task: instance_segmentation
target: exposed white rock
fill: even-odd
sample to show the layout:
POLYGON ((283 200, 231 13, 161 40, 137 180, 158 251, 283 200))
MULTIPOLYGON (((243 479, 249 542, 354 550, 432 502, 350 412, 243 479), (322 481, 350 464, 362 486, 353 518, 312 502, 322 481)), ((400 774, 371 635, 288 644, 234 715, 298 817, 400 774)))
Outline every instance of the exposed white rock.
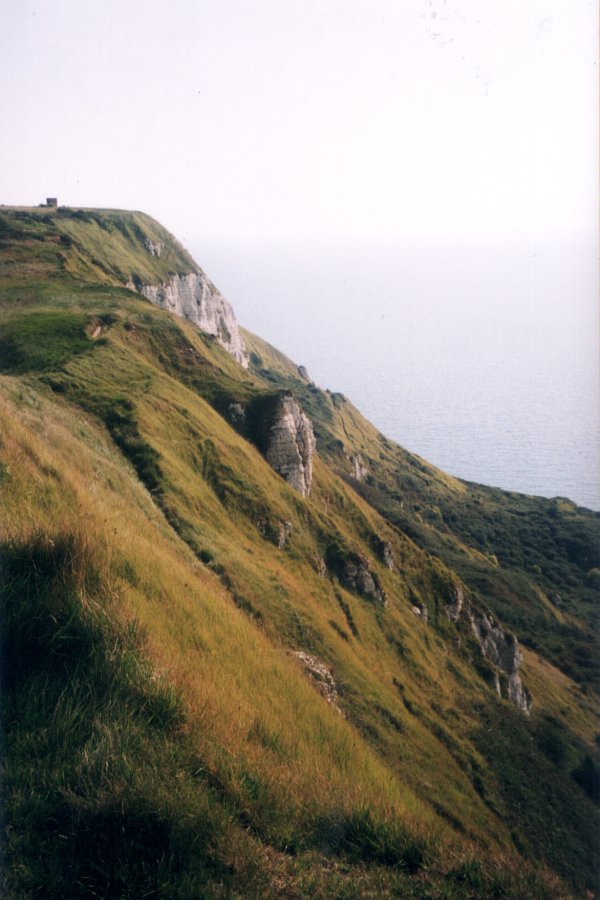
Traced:
POLYGON ((427 624, 429 615, 428 608, 424 605, 413 605, 411 608, 413 613, 417 616, 421 618, 424 623, 427 624))
MULTIPOLYGON (((531 707, 531 700, 521 681, 519 670, 522 658, 517 638, 513 635, 504 631, 502 627, 484 613, 477 613, 470 617, 472 629, 484 655, 500 672, 504 672, 508 677, 508 698, 522 711, 529 715, 531 707)), ((496 689, 501 697, 500 680, 496 672, 496 689)))
POLYGON ((323 578, 327 576, 327 567, 325 561, 321 556, 316 555, 312 557, 313 566, 318 575, 323 578))
POLYGON ((362 458, 359 454, 349 457, 355 471, 353 472, 354 478, 358 481, 363 481, 368 476, 369 472, 367 467, 362 458))
POLYGON ((510 700, 520 709, 528 715, 530 714, 532 703, 532 699, 523 685, 520 676, 518 672, 514 672, 509 675, 508 680, 508 695, 510 700))
POLYGON ((148 251, 152 256, 160 258, 164 245, 162 241, 158 241, 154 242, 149 238, 144 238, 144 245, 148 251))
POLYGON ((446 613, 448 617, 452 622, 457 623, 460 618, 464 603, 464 593, 462 587, 459 585, 451 585, 450 589, 449 589, 450 601, 446 606, 446 613))
POLYGON ((446 607, 446 612, 449 619, 456 624, 464 611, 483 654, 494 667, 494 682, 498 696, 502 697, 500 673, 507 675, 507 697, 520 709, 528 715, 532 705, 531 699, 522 683, 519 671, 522 660, 522 656, 516 636, 506 631, 488 614, 481 612, 472 612, 465 600, 463 588, 459 585, 454 584, 450 586, 446 607))
POLYGON ((284 549, 289 538, 292 533, 293 529, 293 525, 290 521, 278 522, 278 532, 277 545, 279 549, 284 549))
POLYGON ((303 651, 294 651, 293 655, 298 659, 317 688, 327 701, 339 712, 338 699, 339 695, 336 683, 333 676, 331 668, 329 667, 318 658, 303 651))
MULTIPOLYGON (((148 299, 156 305, 192 322, 202 331, 214 336, 217 340, 245 369, 248 365, 248 356, 233 309, 229 303, 203 272, 172 276, 167 283, 142 285, 139 290, 148 299)), ((136 289, 130 281, 127 286, 136 289)))
POLYGON ((263 537, 276 545, 280 550, 284 549, 293 531, 293 524, 289 521, 273 520, 261 515, 256 521, 256 525, 260 533, 263 537))
POLYGON ((246 410, 244 405, 238 401, 233 401, 229 403, 228 410, 228 415, 230 420, 233 425, 243 425, 246 421, 246 410))
POLYGON ((513 635, 505 633, 502 628, 484 613, 477 613, 471 620, 472 628, 485 656, 495 665, 502 670, 508 673, 519 667, 521 657, 516 639, 513 635))
POLYGON ((386 593, 381 587, 376 576, 371 572, 367 559, 354 554, 345 560, 339 578, 346 588, 386 606, 388 601, 386 593))
POLYGON ((388 541, 382 541, 380 547, 381 545, 381 552, 382 560, 387 569, 393 570, 395 568, 395 564, 393 555, 392 544, 388 541))
POLYGON ((496 692, 499 698, 502 699, 502 691, 500 681, 499 669, 494 669, 494 684, 496 692))
POLYGON ((305 366, 303 365, 298 365, 297 370, 301 378, 308 382, 312 384, 312 380, 305 366))
POLYGON ((316 447, 312 423, 291 394, 281 394, 278 410, 267 436, 267 447, 265 456, 270 465, 294 488, 303 496, 309 496, 312 481, 313 459, 316 447))

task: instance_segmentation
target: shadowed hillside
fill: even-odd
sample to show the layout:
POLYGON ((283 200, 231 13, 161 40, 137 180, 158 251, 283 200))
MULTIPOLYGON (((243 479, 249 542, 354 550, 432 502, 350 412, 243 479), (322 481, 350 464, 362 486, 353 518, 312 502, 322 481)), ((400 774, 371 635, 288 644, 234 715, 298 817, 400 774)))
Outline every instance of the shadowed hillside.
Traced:
POLYGON ((0 213, 0 363, 4 732, 5 892, 6 897, 571 897, 596 889, 599 786, 596 625, 600 567, 600 516, 564 501, 529 498, 455 480, 384 438, 340 395, 320 390, 275 349, 238 328, 229 305, 171 235, 141 212, 1 208, 0 213))

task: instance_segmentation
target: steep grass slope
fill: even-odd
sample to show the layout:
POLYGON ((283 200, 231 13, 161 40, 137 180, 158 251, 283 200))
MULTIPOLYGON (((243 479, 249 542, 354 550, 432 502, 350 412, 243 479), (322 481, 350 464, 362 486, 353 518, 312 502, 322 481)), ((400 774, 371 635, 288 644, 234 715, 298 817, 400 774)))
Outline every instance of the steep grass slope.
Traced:
MULTIPOLYGON (((594 886, 597 822, 597 700, 584 676, 586 667, 562 665, 545 636, 537 642, 525 618, 518 636, 529 643, 522 674, 534 704, 530 718, 496 695, 493 668, 483 655, 466 618, 453 622, 447 609, 459 588, 473 610, 557 610, 530 572, 504 566, 465 533, 465 498, 492 494, 451 479, 383 439, 344 399, 308 385, 283 356, 248 334, 252 365, 246 372, 211 338, 124 288, 129 281, 155 282, 198 269, 170 235, 142 214, 93 211, 2 211, 0 347, 2 544, 5 728, 6 896, 287 896, 543 897, 576 895, 594 886), (311 497, 304 499, 270 468, 253 440, 266 402, 282 388, 291 389, 315 424, 318 446, 311 497), (388 602, 353 588, 344 576, 347 560, 362 560, 388 602), (433 498, 458 517, 451 529, 429 514, 433 498), (357 454, 370 474, 355 481, 357 454), (481 571, 495 588, 489 592, 474 577, 481 571), (530 593, 510 595, 520 577, 530 593), (166 250, 158 259, 148 248, 159 241, 166 250)), ((559 614, 589 640, 587 569, 559 614)), ((503 540, 518 542, 497 511, 536 502, 496 493, 491 515, 503 540)), ((570 515, 592 544, 594 516, 558 503, 557 528, 570 515)))
POLYGON ((600 513, 581 508, 564 498, 536 498, 465 482, 449 476, 385 438, 341 395, 322 391, 302 378, 293 364, 256 336, 246 335, 255 370, 277 385, 294 391, 315 420, 320 452, 332 468, 377 510, 423 548, 443 560, 488 602, 504 623, 514 629, 526 646, 539 650, 584 687, 596 691, 600 690, 598 645, 600 572, 600 513), (357 478, 356 459, 362 471, 357 478))

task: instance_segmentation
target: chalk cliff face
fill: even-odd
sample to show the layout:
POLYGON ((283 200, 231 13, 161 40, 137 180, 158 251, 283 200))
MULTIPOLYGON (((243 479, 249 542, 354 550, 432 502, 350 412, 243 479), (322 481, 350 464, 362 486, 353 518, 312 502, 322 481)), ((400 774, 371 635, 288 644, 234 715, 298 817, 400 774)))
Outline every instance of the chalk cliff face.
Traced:
POLYGON ((446 613, 448 617, 452 622, 457 623, 460 618, 464 603, 464 593, 462 587, 459 585, 454 584, 450 586, 449 585, 446 609, 446 613))
POLYGON ((512 634, 504 630, 491 616, 479 611, 472 611, 468 602, 465 598, 463 589, 458 583, 449 587, 446 603, 446 613, 449 619, 457 625, 464 611, 483 655, 493 665, 495 676, 495 684, 498 695, 502 698, 501 673, 507 676, 507 697, 522 711, 529 715, 532 703, 531 699, 522 683, 519 670, 522 661, 522 657, 517 638, 512 634))
POLYGON ((349 458, 354 470, 353 472, 354 478, 358 481, 364 481, 369 473, 368 469, 359 453, 349 458))
MULTIPOLYGON (((483 613, 477 613, 471 619, 472 629, 479 643, 484 656, 501 672, 505 673, 508 677, 508 698, 521 710, 528 714, 531 708, 531 701, 521 681, 519 670, 522 658, 517 639, 514 635, 506 632, 488 616, 483 613)), ((501 697, 501 691, 500 680, 497 673, 496 682, 496 689, 501 697)))
POLYGON ((395 564, 391 542, 381 540, 379 545, 380 555, 385 567, 391 570, 395 570, 395 564))
POLYGON ((165 244, 161 241, 154 241, 149 238, 145 238, 143 243, 150 255, 155 257, 160 258, 165 244))
POLYGON ((312 424, 293 396, 287 393, 280 396, 277 411, 269 430, 265 456, 270 465, 293 487, 303 496, 309 496, 312 479, 313 458, 316 445, 312 424))
POLYGON ((341 714, 341 710, 338 704, 339 698, 339 694, 331 667, 327 665, 317 657, 309 654, 303 651, 294 651, 293 654, 300 662, 319 691, 332 706, 341 714))
POLYGON ((158 306, 191 321, 201 330, 215 337, 218 341, 245 369, 248 365, 248 356, 233 309, 229 303, 204 274, 200 272, 183 275, 173 275, 167 283, 142 285, 139 290, 145 297, 158 306))

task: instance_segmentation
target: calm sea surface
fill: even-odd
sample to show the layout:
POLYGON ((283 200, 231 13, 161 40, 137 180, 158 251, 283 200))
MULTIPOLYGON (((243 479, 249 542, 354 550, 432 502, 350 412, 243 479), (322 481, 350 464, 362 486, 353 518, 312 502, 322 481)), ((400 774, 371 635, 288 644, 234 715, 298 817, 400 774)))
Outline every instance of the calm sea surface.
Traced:
POLYGON ((589 508, 600 509, 600 438, 599 341, 596 252, 591 241, 538 244, 532 240, 509 244, 364 247, 255 246, 187 241, 193 255, 233 305, 241 324, 275 345, 297 363, 306 365, 317 385, 343 392, 384 434, 448 472, 465 479, 530 494, 567 497, 589 508))

